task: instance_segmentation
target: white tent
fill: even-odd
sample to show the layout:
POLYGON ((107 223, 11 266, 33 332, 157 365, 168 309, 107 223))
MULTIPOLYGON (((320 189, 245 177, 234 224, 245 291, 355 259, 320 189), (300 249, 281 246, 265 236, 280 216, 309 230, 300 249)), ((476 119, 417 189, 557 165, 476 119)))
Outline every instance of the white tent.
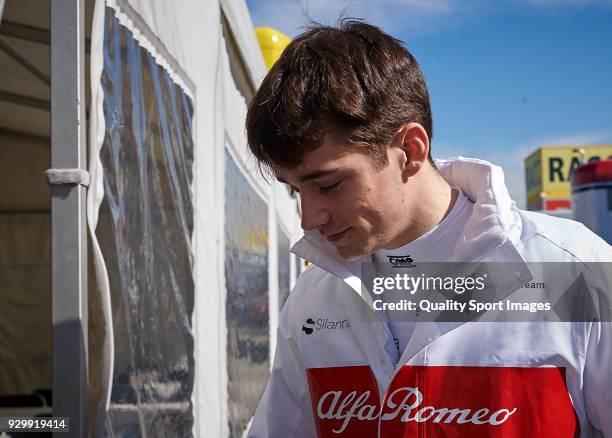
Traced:
POLYGON ((0 201, 1 274, 0 297, 13 306, 10 314, 0 315, 0 364, 6 385, 0 379, 0 397, 53 388, 53 415, 71 416, 71 434, 82 437, 86 428, 91 436, 242 436, 265 384, 272 357, 278 314, 300 265, 287 251, 299 228, 297 205, 283 186, 265 183, 247 154, 244 127, 245 108, 266 71, 244 1, 182 0, 176 2, 135 0, 96 0, 83 10, 84 0, 50 1, 51 13, 30 1, 8 0, 0 27, 0 49, 13 63, 1 63, 0 105, 4 105, 0 119, 0 147, 3 185, 0 201), (52 167, 52 203, 41 171, 52 167), (16 341, 38 347, 37 351, 15 348, 16 341), (87 145, 82 127, 88 122, 87 145), (51 51, 51 67, 43 62, 51 51), (88 165, 83 159, 87 147, 88 165))

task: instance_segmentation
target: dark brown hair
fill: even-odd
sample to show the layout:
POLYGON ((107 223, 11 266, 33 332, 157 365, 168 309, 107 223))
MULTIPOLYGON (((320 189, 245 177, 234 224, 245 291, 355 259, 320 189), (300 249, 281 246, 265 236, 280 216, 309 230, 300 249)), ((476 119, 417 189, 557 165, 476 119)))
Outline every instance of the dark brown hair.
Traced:
POLYGON ((275 165, 290 167, 299 165, 304 155, 320 146, 326 135, 333 136, 371 157, 375 164, 386 165, 386 147, 403 124, 413 121, 421 124, 432 140, 432 119, 428 90, 417 62, 401 42, 382 32, 378 27, 353 19, 342 19, 336 27, 316 25, 291 42, 267 75, 249 106, 246 125, 249 147, 263 169, 275 165))

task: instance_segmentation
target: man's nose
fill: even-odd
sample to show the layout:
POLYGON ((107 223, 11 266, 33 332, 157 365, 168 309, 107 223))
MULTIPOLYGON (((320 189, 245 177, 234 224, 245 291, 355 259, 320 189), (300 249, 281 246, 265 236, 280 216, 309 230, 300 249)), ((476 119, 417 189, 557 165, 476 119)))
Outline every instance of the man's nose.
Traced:
POLYGON ((322 204, 307 198, 301 195, 300 197, 301 207, 301 227, 306 231, 314 230, 323 225, 327 224, 330 220, 331 216, 329 211, 322 204))

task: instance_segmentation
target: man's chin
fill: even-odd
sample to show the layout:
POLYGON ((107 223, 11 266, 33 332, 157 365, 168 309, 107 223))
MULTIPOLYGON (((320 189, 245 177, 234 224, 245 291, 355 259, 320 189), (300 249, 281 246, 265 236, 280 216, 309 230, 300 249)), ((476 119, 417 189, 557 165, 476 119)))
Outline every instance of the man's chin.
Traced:
POLYGON ((350 248, 344 247, 336 247, 339 256, 344 260, 349 262, 358 260, 370 254, 366 251, 362 249, 360 250, 354 247, 350 248))

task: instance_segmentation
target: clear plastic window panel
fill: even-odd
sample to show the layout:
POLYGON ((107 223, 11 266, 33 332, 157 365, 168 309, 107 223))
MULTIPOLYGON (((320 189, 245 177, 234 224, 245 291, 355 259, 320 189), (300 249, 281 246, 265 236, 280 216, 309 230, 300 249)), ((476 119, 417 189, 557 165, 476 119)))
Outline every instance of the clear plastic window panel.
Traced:
POLYGON ((191 243, 193 227, 192 184, 193 144, 192 126, 193 103, 155 58, 135 40, 132 32, 118 22, 112 9, 107 8, 105 18, 103 86, 106 129, 101 155, 104 171, 105 196, 101 206, 98 226, 96 232, 107 267, 110 285, 114 329, 115 359, 110 411, 107 416, 105 435, 115 437, 191 437, 193 418, 191 398, 194 374, 193 339, 191 319, 194 299, 193 256, 191 243))
MULTIPOLYGON (((291 259, 289 251, 290 249, 290 243, 289 238, 280 225, 277 225, 277 240, 278 262, 278 286, 279 308, 279 312, 281 312, 290 292, 290 279, 291 259)), ((277 223, 281 220, 277 219, 277 223)))
POLYGON ((228 332, 227 347, 229 410, 229 428, 231 438, 240 438, 254 413, 268 377, 269 369, 268 240, 268 205, 260 198, 240 171, 230 154, 226 150, 225 159, 225 270, 227 294, 226 305, 226 315, 228 332))

